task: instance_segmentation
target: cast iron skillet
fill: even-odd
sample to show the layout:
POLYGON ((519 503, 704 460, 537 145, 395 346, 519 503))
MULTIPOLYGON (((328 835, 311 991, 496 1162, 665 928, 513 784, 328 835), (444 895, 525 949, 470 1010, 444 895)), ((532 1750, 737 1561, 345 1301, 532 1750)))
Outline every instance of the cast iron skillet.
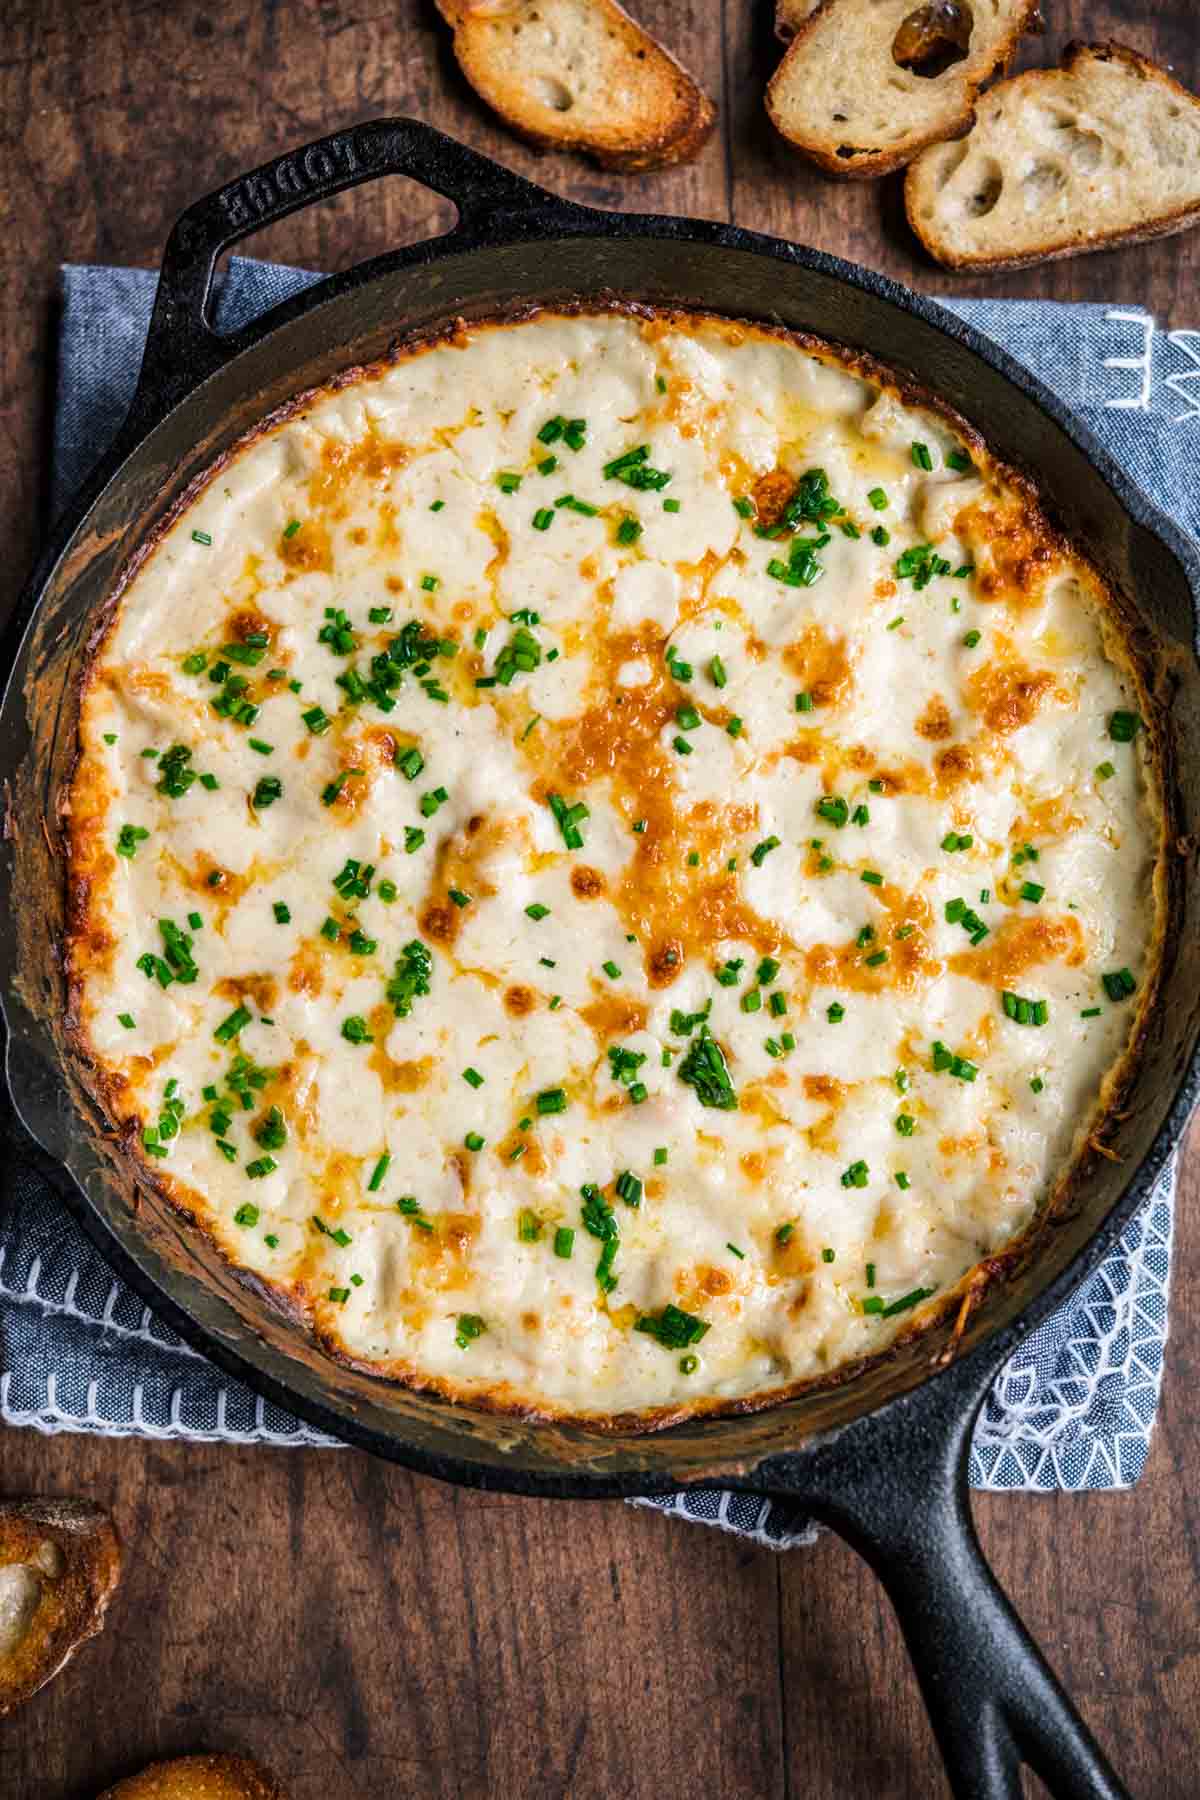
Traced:
POLYGON ((28 588, 24 632, 0 716, 0 770, 9 798, 0 877, 0 983, 9 1031, 7 1074, 16 1109, 45 1154, 45 1168, 114 1267, 188 1341, 259 1392, 344 1440, 444 1480, 535 1495, 613 1497, 716 1485, 780 1496, 802 1505, 849 1540, 875 1566, 895 1604, 957 1795, 974 1800, 1018 1800, 1023 1760, 1064 1800, 1125 1793, 983 1562, 968 1511, 965 1474, 973 1423, 992 1381, 1022 1336, 1095 1266, 1150 1189, 1180 1136, 1196 1095, 1200 981, 1190 829, 1200 813, 1200 676, 1193 641, 1200 596, 1200 557, 1055 399, 995 346, 933 304, 827 255, 716 223, 596 212, 563 202, 419 123, 401 119, 363 123, 268 164, 189 208, 169 237, 140 384, 118 442, 69 509, 28 588), (381 357, 396 336, 456 315, 479 318, 515 304, 603 293, 771 320, 866 350, 913 375, 982 427, 995 452, 1036 472, 1068 530, 1088 545, 1123 594, 1138 596, 1159 677, 1178 853, 1171 862, 1173 921, 1166 952, 1171 1005, 1156 1008, 1115 1145, 1120 1162, 1101 1160, 1033 1259, 970 1318, 953 1359, 942 1327, 848 1382, 749 1417, 700 1419, 655 1436, 597 1435, 572 1426, 507 1419, 411 1393, 332 1365, 151 1193, 132 1191, 63 1043, 63 886, 57 803, 73 761, 76 686, 97 609, 118 570, 196 474, 270 410, 349 365, 381 357), (411 175, 456 202, 459 222, 445 238, 383 256, 322 283, 224 340, 205 316, 217 253, 263 223, 384 172, 411 175))

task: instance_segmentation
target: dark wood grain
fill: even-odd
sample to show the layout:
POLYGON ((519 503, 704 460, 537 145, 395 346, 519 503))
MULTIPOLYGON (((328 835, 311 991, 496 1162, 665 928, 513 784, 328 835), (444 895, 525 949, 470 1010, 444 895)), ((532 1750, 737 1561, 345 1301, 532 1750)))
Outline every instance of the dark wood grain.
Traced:
MULTIPOLYGON (((128 1544, 129 1570, 106 1633, 0 1733, 0 1795, 18 1800, 81 1800, 150 1757, 202 1748, 248 1750, 274 1765, 297 1800, 388 1800, 408 1794, 614 1800, 701 1792, 732 1800, 930 1800, 946 1790, 892 1615, 867 1570, 833 1538, 784 1559, 629 1507, 521 1502, 453 1491, 346 1452, 275 1452, 12 1433, 0 1437, 0 1492, 87 1493, 112 1507, 128 1544)), ((576 159, 535 156, 490 120, 459 76, 432 6, 421 0, 211 0, 205 5, 142 0, 8 0, 0 42, 0 307, 0 607, 9 602, 43 528, 57 264, 67 260, 154 264, 171 221, 188 201, 245 167, 336 125, 381 112, 416 112, 550 186, 589 202, 726 218, 850 255, 922 288, 1141 302, 1167 323, 1195 326, 1200 233, 967 285, 926 264, 904 225, 896 183, 839 186, 816 176, 772 138, 759 102, 775 54, 768 5, 735 0, 643 0, 635 7, 722 100, 722 126, 694 166, 630 180, 602 175, 576 159)), ((1200 1336, 1188 1303, 1200 1277, 1200 1142, 1193 1135, 1181 1193, 1173 1323, 1162 1412, 1146 1477, 1132 1495, 981 1497, 976 1516, 998 1572, 1138 1795, 1194 1800, 1200 1720, 1197 1467, 1200 1336)), ((250 246, 284 260, 331 268, 445 227, 450 211, 415 185, 396 179, 293 217, 250 246)), ((1038 62, 1072 36, 1125 38, 1200 86, 1200 41, 1192 1, 1051 0, 1053 31, 1021 56, 1038 62)))

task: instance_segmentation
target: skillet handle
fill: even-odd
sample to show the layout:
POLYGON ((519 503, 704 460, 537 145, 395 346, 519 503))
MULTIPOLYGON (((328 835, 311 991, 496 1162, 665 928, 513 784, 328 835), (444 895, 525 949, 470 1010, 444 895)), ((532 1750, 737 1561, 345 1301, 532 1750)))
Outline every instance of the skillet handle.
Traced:
POLYGON ((565 216, 583 212, 422 122, 397 116, 369 121, 335 132, 271 160, 195 202, 177 220, 167 240, 138 386, 124 431, 132 437, 143 432, 235 354, 242 334, 222 337, 211 328, 208 312, 216 260, 224 250, 257 230, 308 205, 384 175, 403 173, 453 201, 460 215, 448 238, 470 237, 479 226, 503 219, 510 231, 550 210, 565 216))
POLYGON ((1027 1763, 1041 1777, 1054 1800, 1130 1800, 1125 1789, 992 1574, 979 1545, 969 1510, 967 1475, 971 1435, 991 1377, 970 1405, 954 1394, 953 1370, 937 1404, 928 1390, 919 1409, 908 1400, 863 1423, 867 1429, 794 1466, 800 1479, 787 1482, 789 1501, 801 1500, 859 1551, 880 1577, 895 1608, 944 1760, 955 1800, 1022 1800, 1021 1763, 1027 1763))

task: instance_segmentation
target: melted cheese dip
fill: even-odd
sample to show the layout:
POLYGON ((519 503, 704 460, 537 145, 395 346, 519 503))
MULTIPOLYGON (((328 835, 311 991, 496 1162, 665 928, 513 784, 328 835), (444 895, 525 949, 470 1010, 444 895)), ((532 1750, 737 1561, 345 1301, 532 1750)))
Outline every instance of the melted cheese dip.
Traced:
POLYGON ((882 1350, 1029 1225, 1096 1120, 1151 970, 1159 817, 1137 686, 1099 580, 970 433, 827 349, 721 321, 597 313, 474 328, 317 397, 239 451, 175 520, 124 591, 85 688, 72 808, 75 1008, 109 1111, 158 1182, 340 1355, 457 1396, 596 1419, 764 1397, 882 1350))

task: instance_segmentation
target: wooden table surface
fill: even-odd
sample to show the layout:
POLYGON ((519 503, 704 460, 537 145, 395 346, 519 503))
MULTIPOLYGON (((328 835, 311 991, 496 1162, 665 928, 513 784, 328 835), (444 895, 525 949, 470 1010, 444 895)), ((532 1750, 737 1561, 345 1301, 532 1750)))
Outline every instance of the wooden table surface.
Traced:
MULTIPOLYGON (((105 1634, 0 1733, 0 1793, 12 1800, 81 1800, 153 1757, 228 1747, 272 1764, 295 1800, 390 1800, 401 1795, 630 1798, 685 1794, 806 1800, 927 1800, 947 1792, 890 1609, 857 1557, 832 1537, 785 1557, 618 1504, 550 1504, 457 1491, 352 1453, 255 1450, 7 1432, 0 1441, 0 1493, 87 1494, 111 1507, 127 1544, 128 1569, 105 1634)), ((558 190, 592 203, 725 218, 837 251, 924 289, 1142 303, 1165 323, 1199 326, 1200 233, 988 280, 954 282, 923 260, 906 230, 896 183, 833 186, 790 158, 772 138, 759 101, 775 55, 766 0, 633 0, 720 101, 723 124, 695 165, 654 176, 611 178, 570 157, 536 157, 490 121, 458 73, 433 6, 418 0, 7 0, 0 51, 0 254, 5 259, 0 381, 0 582, 16 588, 44 526, 57 266, 67 260, 153 265, 172 220, 189 201, 263 158, 354 120, 384 113, 416 113, 558 190)), ((1194 1133, 1183 1171, 1165 1391, 1147 1473, 1132 1494, 979 1497, 975 1515, 996 1570, 1137 1795, 1192 1800, 1200 1787, 1200 1600, 1197 1593, 1200 1336, 1188 1302, 1200 1279, 1200 1139, 1194 1133)), ((335 268, 446 226, 448 208, 398 177, 296 216, 251 242, 252 252, 335 268)), ((1200 88, 1200 41, 1192 0, 1048 0, 1054 28, 1022 60, 1048 60, 1072 34, 1128 40, 1200 88)))

